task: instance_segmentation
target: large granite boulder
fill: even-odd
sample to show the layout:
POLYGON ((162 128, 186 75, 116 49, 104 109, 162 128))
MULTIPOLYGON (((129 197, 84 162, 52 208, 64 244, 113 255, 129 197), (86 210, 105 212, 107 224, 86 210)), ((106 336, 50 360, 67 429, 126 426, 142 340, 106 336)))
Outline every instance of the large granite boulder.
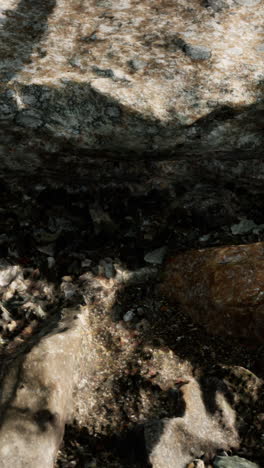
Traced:
POLYGON ((63 175, 65 162, 71 161, 78 165, 87 155, 125 158, 138 157, 167 159, 191 156, 237 158, 260 157, 262 153, 264 116, 263 97, 263 2, 238 0, 209 1, 133 0, 93 0, 89 1, 63 0, 2 0, 0 11, 0 77, 1 169, 32 173, 44 168, 51 171, 61 152, 60 170, 63 175))
POLYGON ((168 260, 161 288, 162 292, 173 302, 181 305, 194 320, 207 328, 210 333, 230 335, 257 340, 263 343, 264 335, 264 243, 260 242, 253 244, 221 247, 189 251, 173 256, 168 260))

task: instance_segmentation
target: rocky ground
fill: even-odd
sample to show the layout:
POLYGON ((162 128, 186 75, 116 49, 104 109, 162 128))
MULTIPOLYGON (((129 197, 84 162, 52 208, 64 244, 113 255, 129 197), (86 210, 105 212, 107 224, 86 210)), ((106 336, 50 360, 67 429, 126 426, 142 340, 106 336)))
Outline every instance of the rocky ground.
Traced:
MULTIPOLYGON (((82 425, 76 422, 66 427, 64 440, 59 452, 56 468, 101 468, 105 467, 148 468, 149 464, 144 438, 144 425, 146 421, 180 415, 182 410, 181 389, 189 378, 197 378, 206 372, 216 375, 220 366, 238 366, 250 371, 260 379, 264 378, 264 346, 243 340, 210 336, 178 308, 172 308, 158 292, 159 275, 165 255, 170 249, 183 250, 191 248, 264 241, 263 198, 259 192, 251 193, 235 184, 223 184, 216 188, 215 183, 206 181, 191 187, 157 179, 145 184, 138 180, 124 181, 110 178, 103 183, 92 179, 86 183, 56 184, 50 185, 43 183, 11 188, 2 179, 1 184, 0 235, 1 337, 1 361, 20 348, 63 307, 86 305, 87 299, 83 284, 89 279, 94 306, 90 319, 90 325, 95 337, 95 346, 102 346, 107 354, 107 368, 104 375, 91 388, 91 399, 95 397, 94 412, 88 424, 82 425), (105 314, 100 297, 108 294, 110 284, 115 298, 110 310, 105 314), (4 271, 16 278, 16 288, 11 289, 4 271), (119 281, 121 273, 133 279, 125 285, 119 281), (111 390, 106 390, 111 375, 111 390)), ((241 448, 227 453, 231 455, 237 454, 260 464, 264 463, 264 455, 262 446, 264 409, 262 397, 254 402, 253 412, 246 415, 246 429, 241 430, 241 448)), ((211 458, 200 456, 208 467, 215 454, 211 458)), ((205 385, 204 392, 209 391, 205 385)))

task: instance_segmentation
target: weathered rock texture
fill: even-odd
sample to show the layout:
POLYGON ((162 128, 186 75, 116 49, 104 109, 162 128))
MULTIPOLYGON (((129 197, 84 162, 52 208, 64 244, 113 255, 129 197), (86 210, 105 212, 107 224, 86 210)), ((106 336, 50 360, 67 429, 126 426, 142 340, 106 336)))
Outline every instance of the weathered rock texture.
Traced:
POLYGON ((16 468, 52 468, 63 436, 65 423, 71 418, 73 409, 72 392, 78 373, 79 346, 83 335, 81 319, 77 317, 78 310, 65 310, 65 317, 58 326, 52 327, 52 322, 48 328, 53 331, 46 330, 47 336, 39 336, 39 341, 28 353, 24 352, 14 360, 7 361, 2 371, 0 408, 1 414, 0 437, 0 464, 2 468, 8 468, 12 466, 16 468))
MULTIPOLYGON (((0 383, 0 466, 4 468, 52 468, 55 456, 63 434, 65 421, 88 429, 88 437, 126 433, 128 426, 138 428, 146 425, 146 441, 154 468, 168 467, 168 460, 177 460, 176 466, 180 468, 203 451, 210 460, 217 448, 226 448, 239 446, 252 447, 252 434, 255 451, 261 452, 263 384, 251 371, 238 366, 212 366, 204 370, 191 363, 188 359, 182 358, 169 347, 147 341, 153 332, 150 327, 140 336, 137 329, 127 326, 124 317, 131 309, 123 303, 118 292, 128 285, 138 286, 158 274, 153 266, 131 271, 115 263, 115 277, 94 276, 90 271, 83 273, 75 284, 65 278, 60 287, 65 298, 76 288, 78 295, 72 306, 61 309, 58 302, 54 312, 40 326, 19 334, 1 353, 0 383), (118 308, 123 320, 113 320, 118 308), (78 306, 81 297, 85 302, 85 306, 78 306)), ((23 272, 20 267, 13 269, 2 261, 1 278, 5 292, 5 301, 14 292, 30 285, 23 278, 23 272)), ((158 302, 157 316, 152 301, 147 298, 145 305, 151 304, 150 315, 155 317, 154 321, 159 323, 161 310, 158 302)), ((145 304, 141 296, 136 296, 134 292, 131 298, 132 307, 145 304)), ((154 337, 160 336, 168 325, 161 320, 154 337)), ((173 340, 180 336, 176 329, 172 327, 173 340)), ((206 348, 199 340, 195 346, 206 348)), ((38 292, 35 283, 31 294, 38 292)), ((182 333, 182 320, 178 323, 182 333)), ((143 318, 142 325, 148 321, 143 318)), ((3 321, 8 322, 8 316, 3 321)))
POLYGON ((263 342, 264 336, 264 246, 262 242, 253 244, 222 247, 189 251, 177 255, 168 259, 161 290, 171 300, 182 305, 194 320, 203 325, 212 333, 238 336, 251 339, 253 338, 263 342))
POLYGON ((264 11, 263 2, 228 0, 219 2, 196 0, 169 1, 105 0, 80 1, 72 0, 2 0, 0 12, 0 63, 1 165, 4 169, 33 172, 45 166, 52 155, 57 159, 62 151, 71 159, 78 154, 84 159, 89 155, 125 158, 132 157, 161 158, 165 159, 191 156, 242 158, 262 156, 264 115, 263 98, 263 27, 264 11))
POLYGON ((239 440, 235 428, 235 414, 221 393, 217 393, 216 397, 218 408, 218 413, 212 415, 207 411, 202 398, 201 391, 198 385, 195 381, 191 381, 183 387, 183 394, 186 404, 186 408, 184 416, 180 418, 175 418, 154 422, 146 426, 145 433, 146 440, 150 456, 150 460, 152 468, 166 468, 170 467, 179 468, 185 468, 194 458, 213 453, 218 449, 234 447, 239 445, 239 440))

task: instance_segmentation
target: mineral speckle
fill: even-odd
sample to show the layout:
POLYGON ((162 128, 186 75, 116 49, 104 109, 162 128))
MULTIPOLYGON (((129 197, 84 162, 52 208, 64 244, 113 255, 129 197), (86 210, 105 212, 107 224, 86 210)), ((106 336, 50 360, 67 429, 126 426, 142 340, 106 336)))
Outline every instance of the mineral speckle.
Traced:
POLYGON ((186 45, 184 48, 184 50, 188 56, 195 60, 208 60, 211 56, 211 51, 208 47, 200 45, 186 45))
MULTIPOLYGON (((13 131, 20 135, 12 145, 19 154, 34 151, 37 168, 41 165, 40 150, 53 154, 70 144, 77 150, 110 152, 122 158, 130 152, 134 155, 176 157, 188 155, 214 157, 220 153, 236 159, 241 157, 241 152, 246 151, 248 156, 258 157, 263 147, 263 133, 256 123, 256 115, 263 105, 263 38, 262 34, 264 14, 263 2, 244 0, 187 1, 155 0, 104 1, 92 0, 88 3, 74 0, 28 2, 16 0, 2 0, 0 14, 1 27, 0 34, 0 92, 1 120, 5 124, 1 137, 2 153, 9 153, 9 144, 13 137, 13 131)), ((8 157, 0 161, 4 171, 8 157)))

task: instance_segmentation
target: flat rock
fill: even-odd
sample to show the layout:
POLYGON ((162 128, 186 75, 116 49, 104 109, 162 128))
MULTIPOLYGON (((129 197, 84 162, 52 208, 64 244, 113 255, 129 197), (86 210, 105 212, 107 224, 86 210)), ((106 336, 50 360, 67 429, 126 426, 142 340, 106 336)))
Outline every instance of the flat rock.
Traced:
POLYGON ((1 259, 0 266, 0 287, 4 287, 9 285, 16 277, 21 276, 21 269, 19 266, 15 265, 11 265, 7 262, 5 260, 1 259))
POLYGON ((80 343, 82 338, 82 321, 77 316, 79 311, 70 309, 65 312, 65 318, 53 329, 52 324, 39 338, 33 347, 12 360, 7 360, 1 370, 1 396, 0 463, 2 468, 37 468, 53 468, 58 449, 63 437, 65 423, 71 419, 73 408, 72 394, 78 373, 77 369, 80 343))
POLYGON ((236 3, 243 6, 249 7, 257 5, 262 1, 260 0, 235 0, 236 3))
POLYGON ((220 11, 224 8, 228 7, 228 3, 224 0, 207 0, 207 5, 213 9, 215 11, 220 11))
POLYGON ((235 414, 221 393, 217 397, 217 403, 220 409, 218 414, 212 414, 206 409, 200 388, 197 382, 191 381, 182 387, 183 398, 186 406, 184 416, 168 419, 154 421, 146 425, 145 434, 146 442, 149 454, 150 463, 153 468, 166 468, 170 467, 179 468, 185 468, 195 457, 199 457, 205 454, 213 453, 218 449, 238 446, 238 437, 235 427, 235 414), (222 412, 220 420, 219 418, 220 410, 222 412))
POLYGON ((238 456, 231 456, 233 457, 226 456, 217 456, 214 461, 213 464, 214 468, 260 468, 260 465, 259 465, 244 458, 242 458, 238 456))
POLYGON ((211 56, 211 49, 208 47, 201 45, 189 45, 187 44, 184 49, 187 55, 194 59, 195 60, 208 60, 211 56))
POLYGON ((97 1, 84 2, 73 0, 37 0, 33 2, 22 0, 2 0, 0 12, 0 63, 1 168, 18 176, 22 173, 38 173, 40 169, 53 172, 58 158, 63 158, 55 169, 60 176, 69 171, 68 163, 79 165, 89 156, 129 158, 142 157, 146 158, 223 157, 238 158, 261 157, 264 140, 263 133, 263 38, 262 33, 264 10, 263 2, 256 0, 243 0, 214 2, 157 0, 97 1))
POLYGON ((206 326, 207 330, 211 333, 230 335, 257 340, 263 343, 264 335, 264 276, 263 272, 264 262, 264 243, 253 244, 194 250, 170 257, 165 268, 165 272, 161 287, 161 291, 173 302, 181 304, 185 311, 191 316, 194 321, 206 326))
POLYGON ((164 247, 159 248, 147 253, 144 257, 145 262, 153 264, 162 264, 167 250, 166 246, 162 246, 164 247))

